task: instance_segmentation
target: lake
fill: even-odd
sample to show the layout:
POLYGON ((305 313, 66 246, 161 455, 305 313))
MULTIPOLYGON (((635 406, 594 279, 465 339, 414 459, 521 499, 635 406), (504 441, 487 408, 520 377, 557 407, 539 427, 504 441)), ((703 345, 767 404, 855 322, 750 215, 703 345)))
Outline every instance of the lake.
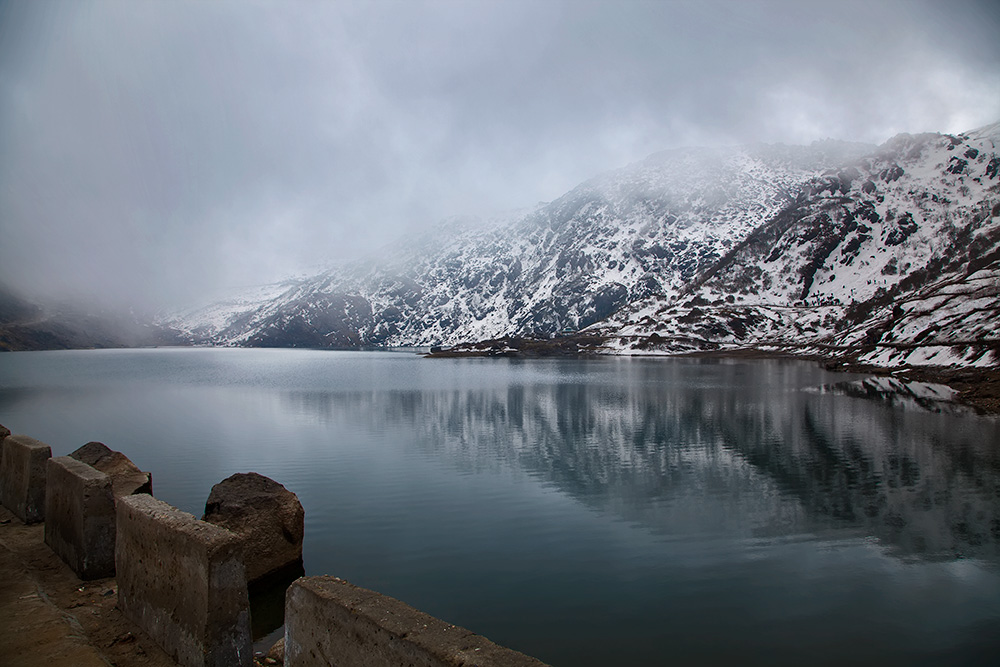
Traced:
POLYGON ((557 666, 727 664, 752 665, 890 665, 991 664, 1000 654, 1000 423, 936 401, 942 389, 832 373, 808 362, 616 358, 581 360, 425 359, 411 353, 220 349, 160 349, 0 353, 0 424, 49 444, 61 456, 92 440, 102 441, 153 473, 154 496, 200 517, 211 486, 235 472, 257 471, 296 492, 306 510, 304 563, 307 574, 332 574, 386 594, 557 666))

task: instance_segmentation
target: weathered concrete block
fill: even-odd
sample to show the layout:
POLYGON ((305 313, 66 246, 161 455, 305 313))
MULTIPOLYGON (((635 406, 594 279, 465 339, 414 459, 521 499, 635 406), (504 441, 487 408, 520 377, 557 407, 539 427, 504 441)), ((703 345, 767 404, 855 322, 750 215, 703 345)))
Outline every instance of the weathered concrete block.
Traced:
POLYGON ((113 576, 115 572, 115 503, 112 491, 112 480, 104 473, 68 456, 49 458, 46 463, 47 478, 46 487, 44 541, 82 579, 87 580, 113 576))
POLYGON ((239 535, 244 546, 244 561, 249 582, 257 582, 267 575, 301 564, 304 529, 304 510, 296 495, 274 480, 254 472, 235 474, 213 486, 206 504, 203 520, 228 529, 239 535))
POLYGON ((124 615, 136 623, 182 666, 250 666, 252 658, 248 596, 239 540, 230 531, 202 521, 146 494, 118 497, 116 561, 119 606, 124 615))
POLYGON ((101 442, 89 442, 73 452, 68 456, 87 464, 108 475, 112 480, 114 497, 118 497, 140 493, 152 494, 151 473, 142 471, 126 456, 120 452, 113 451, 101 442))
MULTIPOLYGON (((2 454, 4 445, 4 441, 7 436, 11 435, 11 431, 2 425, 0 425, 0 462, 2 462, 2 454)), ((2 502, 2 485, 3 483, 2 476, 0 476, 0 502, 2 502)))
POLYGON ((495 644, 483 637, 425 614, 399 601, 330 576, 302 577, 289 588, 286 599, 285 626, 285 667, 314 667, 337 664, 365 667, 409 666, 418 667, 456 667, 460 665, 487 667, 536 667, 545 664, 531 657, 495 644))
POLYGON ((0 462, 0 500, 10 511, 27 524, 44 521, 46 473, 45 463, 51 456, 51 448, 46 444, 27 436, 19 435, 10 435, 4 439, 0 462))
MULTIPOLYGON (((0 465, 2 465, 2 456, 4 445, 4 441, 7 436, 11 435, 11 431, 2 425, 0 425, 0 465)), ((2 498, 3 478, 2 474, 0 474, 0 504, 2 504, 2 498)))

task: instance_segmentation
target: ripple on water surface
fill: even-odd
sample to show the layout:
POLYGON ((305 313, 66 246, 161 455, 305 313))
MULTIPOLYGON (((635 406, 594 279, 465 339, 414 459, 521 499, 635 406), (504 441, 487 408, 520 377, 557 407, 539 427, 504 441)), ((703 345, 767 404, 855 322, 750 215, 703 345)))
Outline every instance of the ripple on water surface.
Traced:
POLYGON ((856 377, 837 376, 808 363, 617 359, 587 361, 425 360, 412 355, 265 350, 143 350, 0 355, 0 423, 48 442, 59 456, 90 440, 101 440, 153 473, 156 496, 200 516, 211 485, 232 474, 252 470, 270 476, 298 494, 306 510, 305 568, 309 574, 331 573, 385 593, 557 665, 679 664, 982 664, 1000 651, 1000 428, 998 422, 908 401, 877 400, 856 377), (846 381, 865 391, 825 390, 846 381))

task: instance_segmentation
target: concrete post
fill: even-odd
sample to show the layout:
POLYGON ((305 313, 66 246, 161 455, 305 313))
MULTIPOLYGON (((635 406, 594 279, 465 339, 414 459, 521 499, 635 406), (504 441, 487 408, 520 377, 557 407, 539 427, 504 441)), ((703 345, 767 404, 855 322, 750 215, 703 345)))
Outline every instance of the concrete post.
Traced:
MULTIPOLYGON (((4 442, 7 436, 11 436, 11 431, 7 428, 0 424, 0 465, 2 465, 2 455, 4 446, 4 442)), ((2 495, 3 479, 2 474, 0 474, 0 504, 2 504, 2 495)))
POLYGON ((329 665, 350 665, 354 667, 458 667, 462 665, 485 667, 541 667, 544 663, 521 653, 496 645, 485 638, 414 609, 399 601, 330 576, 302 577, 292 584, 286 595, 285 628, 285 667, 319 667, 329 665))
POLYGON ((227 530, 202 521, 148 495, 121 496, 117 502, 117 534, 116 559, 119 605, 124 615, 136 623, 181 665, 195 667, 250 667, 252 659, 249 608, 245 572, 236 535, 227 530))
POLYGON ((44 540, 56 554, 71 567, 80 579, 87 580, 113 576, 115 572, 115 504, 112 492, 112 481, 106 474, 68 456, 49 458, 46 464, 47 471, 44 540))
POLYGON ((9 435, 3 441, 2 454, 0 454, 0 499, 7 508, 26 524, 41 522, 44 518, 46 474, 45 462, 51 457, 51 448, 46 444, 27 436, 19 435, 9 435))

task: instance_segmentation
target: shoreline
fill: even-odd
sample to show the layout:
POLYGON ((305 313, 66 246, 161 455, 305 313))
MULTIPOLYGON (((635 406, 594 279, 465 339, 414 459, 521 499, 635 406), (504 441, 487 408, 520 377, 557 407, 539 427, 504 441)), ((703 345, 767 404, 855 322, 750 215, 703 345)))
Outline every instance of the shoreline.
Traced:
MULTIPOLYGON (((831 371, 894 378, 905 381, 930 383, 948 386, 957 393, 953 402, 970 408, 980 415, 1000 416, 1000 367, 909 366, 887 367, 871 365, 811 352, 797 354, 791 351, 748 347, 696 350, 668 353, 643 352, 641 348, 627 354, 610 353, 602 346, 609 337, 594 335, 576 335, 552 339, 533 339, 509 337, 462 344, 451 347, 421 346, 402 348, 269 348, 198 345, 175 345, 102 348, 61 348, 57 351, 94 350, 178 349, 272 349, 332 351, 382 351, 418 354, 429 359, 452 358, 588 358, 628 356, 647 358, 783 359, 814 362, 831 371)), ((48 350, 16 350, 23 352, 44 351, 48 350)), ((0 353, 11 350, 0 349, 0 353)))
POLYGON ((970 408, 982 416, 1000 416, 1000 367, 911 366, 885 367, 859 363, 849 359, 840 359, 812 352, 797 354, 791 351, 748 347, 708 350, 695 350, 672 353, 637 353, 625 355, 610 353, 600 347, 608 338, 596 336, 569 336, 562 338, 539 340, 508 337, 445 348, 434 348, 423 357, 432 359, 445 358, 587 358, 626 356, 646 358, 688 358, 756 360, 781 359, 813 362, 823 366, 830 371, 893 378, 904 381, 944 385, 957 392, 952 402, 970 408))
POLYGON ((820 364, 830 371, 884 377, 891 377, 905 381, 945 385, 957 392, 954 402, 971 408, 981 415, 1000 416, 1000 368, 969 368, 938 366, 903 366, 892 368, 833 359, 816 354, 798 355, 793 353, 745 348, 746 349, 683 353, 669 356, 673 358, 696 357, 704 358, 763 359, 782 359, 808 361, 820 364))

